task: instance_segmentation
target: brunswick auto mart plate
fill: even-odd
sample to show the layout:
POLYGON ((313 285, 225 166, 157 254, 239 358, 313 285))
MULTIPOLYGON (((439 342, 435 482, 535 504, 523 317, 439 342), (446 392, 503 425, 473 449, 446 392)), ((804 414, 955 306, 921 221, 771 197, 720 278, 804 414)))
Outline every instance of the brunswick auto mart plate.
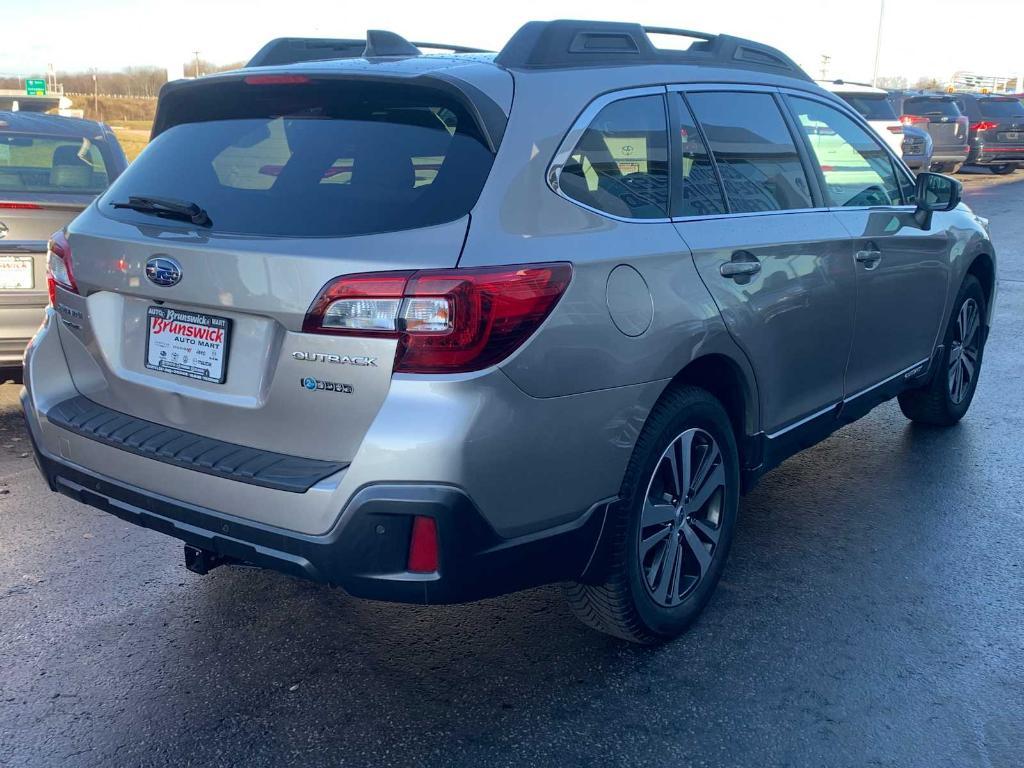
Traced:
POLYGON ((189 311, 183 311, 153 305, 146 310, 148 323, 147 334, 145 368, 218 384, 225 382, 231 323, 230 319, 189 311))

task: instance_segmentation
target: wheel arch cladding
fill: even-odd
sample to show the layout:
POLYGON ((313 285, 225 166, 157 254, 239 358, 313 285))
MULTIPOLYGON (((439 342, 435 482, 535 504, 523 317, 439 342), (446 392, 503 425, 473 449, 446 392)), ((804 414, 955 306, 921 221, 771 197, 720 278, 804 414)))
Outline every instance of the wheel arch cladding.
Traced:
POLYGON ((745 458, 743 455, 748 436, 754 435, 757 431, 756 393, 753 383, 748 380, 739 364, 725 354, 711 353, 692 360, 673 378, 668 386, 690 385, 702 388, 718 399, 728 413, 741 457, 741 467, 745 458))
POLYGON ((991 317, 992 303, 995 287, 995 272, 994 263, 990 255, 983 252, 974 258, 965 274, 974 276, 981 285, 986 304, 986 325, 991 317))

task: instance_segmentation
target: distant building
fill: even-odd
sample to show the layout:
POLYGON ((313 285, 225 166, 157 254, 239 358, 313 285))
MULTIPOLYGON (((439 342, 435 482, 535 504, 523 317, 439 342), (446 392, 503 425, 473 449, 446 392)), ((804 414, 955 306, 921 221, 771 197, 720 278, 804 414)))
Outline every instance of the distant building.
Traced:
POLYGON ((964 71, 959 71, 954 74, 952 85, 958 90, 981 92, 999 93, 1008 92, 1012 93, 1024 90, 1024 77, 1017 75, 1003 77, 985 75, 964 71))

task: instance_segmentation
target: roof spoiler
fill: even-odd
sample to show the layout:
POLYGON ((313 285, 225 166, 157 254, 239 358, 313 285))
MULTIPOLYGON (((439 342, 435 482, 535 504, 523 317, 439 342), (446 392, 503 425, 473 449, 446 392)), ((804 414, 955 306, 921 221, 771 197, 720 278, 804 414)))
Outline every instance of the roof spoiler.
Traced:
POLYGON ((661 27, 646 27, 639 24, 572 20, 557 20, 548 22, 530 21, 518 30, 496 57, 495 63, 508 68, 537 69, 578 67, 665 64, 709 65, 771 72, 812 80, 792 59, 771 46, 727 35, 716 35, 690 30, 661 27), (655 48, 650 38, 651 34, 691 38, 696 41, 684 50, 655 48))
POLYGON ((399 56, 406 57, 422 55, 422 49, 463 53, 485 53, 485 49, 444 43, 410 42, 395 33, 383 30, 369 30, 365 39, 297 38, 278 38, 270 41, 259 50, 245 66, 252 67, 282 65, 303 62, 350 58, 399 56))

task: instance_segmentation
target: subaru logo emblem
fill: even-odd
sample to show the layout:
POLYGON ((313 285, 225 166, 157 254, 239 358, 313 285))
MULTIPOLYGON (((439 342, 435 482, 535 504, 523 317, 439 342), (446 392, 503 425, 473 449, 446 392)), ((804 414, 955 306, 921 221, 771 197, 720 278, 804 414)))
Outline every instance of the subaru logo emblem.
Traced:
POLYGON ((317 389, 317 383, 315 379, 310 377, 305 377, 302 382, 303 386, 308 390, 313 390, 317 389))
POLYGON ((147 261, 145 271, 147 278, 156 285, 164 287, 170 287, 179 283, 182 277, 182 270, 179 264, 172 258, 165 256, 155 256, 147 261))

